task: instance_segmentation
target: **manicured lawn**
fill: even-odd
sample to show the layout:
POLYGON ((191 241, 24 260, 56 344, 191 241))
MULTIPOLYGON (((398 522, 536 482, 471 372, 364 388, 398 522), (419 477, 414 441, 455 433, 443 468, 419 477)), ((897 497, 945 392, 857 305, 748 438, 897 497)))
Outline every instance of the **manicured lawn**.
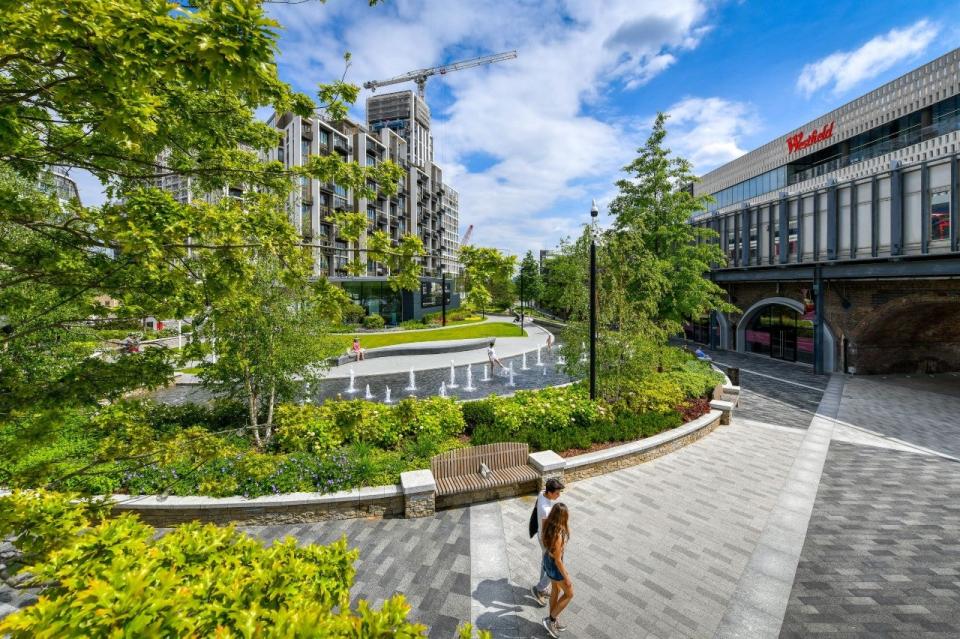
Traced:
MULTIPOLYGON (((443 329, 435 329, 404 332, 365 334, 359 334, 361 347, 369 349, 398 344, 433 341, 477 338, 488 337, 513 337, 526 336, 526 331, 521 332, 517 325, 498 322, 492 322, 475 325, 469 325, 443 329)), ((352 336, 338 336, 342 339, 343 349, 349 348, 352 343, 352 336)))

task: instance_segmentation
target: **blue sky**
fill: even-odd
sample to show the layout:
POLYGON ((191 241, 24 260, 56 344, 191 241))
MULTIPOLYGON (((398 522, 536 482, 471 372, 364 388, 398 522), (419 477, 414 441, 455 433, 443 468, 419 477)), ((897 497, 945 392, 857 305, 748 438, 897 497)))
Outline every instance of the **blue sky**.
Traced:
MULTIPOLYGON (((313 94, 316 84, 344 73, 342 53, 350 50, 353 60, 346 77, 357 84, 464 58, 516 48, 518 59, 431 79, 426 94, 434 117, 435 159, 444 169, 446 180, 460 192, 461 230, 475 223, 474 242, 519 252, 551 247, 586 221, 592 197, 603 205, 615 195, 614 182, 644 140, 656 111, 670 112, 668 146, 692 160, 702 174, 960 45, 960 3, 953 1, 714 2, 701 0, 391 0, 371 9, 361 0, 268 5, 284 28, 280 41, 280 75, 298 89, 313 94)), ((362 121, 367 91, 363 91, 352 115, 362 121)))

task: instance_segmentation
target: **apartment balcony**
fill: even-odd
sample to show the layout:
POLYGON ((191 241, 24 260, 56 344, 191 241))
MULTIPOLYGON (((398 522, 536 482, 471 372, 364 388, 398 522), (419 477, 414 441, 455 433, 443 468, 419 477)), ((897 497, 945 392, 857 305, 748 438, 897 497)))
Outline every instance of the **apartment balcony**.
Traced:
POLYGON ((338 136, 334 136, 333 142, 333 146, 334 150, 343 154, 348 154, 352 150, 352 146, 348 140, 344 138, 338 136))

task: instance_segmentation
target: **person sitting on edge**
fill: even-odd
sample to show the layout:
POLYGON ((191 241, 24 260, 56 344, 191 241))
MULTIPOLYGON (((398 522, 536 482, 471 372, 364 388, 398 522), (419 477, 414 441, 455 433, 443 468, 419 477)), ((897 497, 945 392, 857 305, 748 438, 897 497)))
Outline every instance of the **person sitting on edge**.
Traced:
POLYGON ((360 361, 364 359, 364 350, 360 346, 359 338, 354 336, 352 347, 352 351, 355 357, 356 361, 360 361))
POLYGON ((698 347, 694 353, 698 359, 706 361, 710 361, 712 358, 703 351, 698 347))

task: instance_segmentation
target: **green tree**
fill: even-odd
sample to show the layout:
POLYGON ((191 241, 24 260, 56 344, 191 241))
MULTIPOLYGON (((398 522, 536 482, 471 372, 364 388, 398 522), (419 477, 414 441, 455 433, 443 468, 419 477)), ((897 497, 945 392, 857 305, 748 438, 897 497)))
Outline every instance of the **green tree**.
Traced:
POLYGON ((365 168, 336 156, 312 156, 303 168, 287 171, 280 163, 263 160, 257 150, 275 148, 280 133, 254 117, 259 107, 311 116, 318 107, 333 119, 344 117, 359 88, 340 80, 318 87, 319 105, 280 82, 275 61, 278 24, 266 16, 260 0, 208 0, 186 4, 160 0, 98 0, 70 3, 44 1, 0 4, 0 302, 4 328, 0 336, 0 420, 28 411, 117 396, 135 385, 158 385, 172 372, 159 354, 85 362, 98 345, 90 326, 126 317, 194 315, 242 289, 255 270, 254 256, 269 256, 303 270, 301 239, 287 220, 286 194, 302 177, 333 182, 370 196, 369 183, 388 193, 395 188, 403 169, 389 162, 365 168), (98 208, 60 202, 51 195, 50 169, 84 168, 105 184, 111 203, 98 208), (243 197, 179 204, 155 185, 176 176, 189 180, 198 194, 241 186, 243 197))
MULTIPOLYGON (((706 277, 712 263, 720 263, 724 257, 712 231, 689 225, 691 215, 706 209, 710 196, 695 196, 685 187, 696 179, 687 160, 673 156, 664 145, 666 116, 659 113, 650 136, 635 160, 624 169, 629 175, 617 183, 620 192, 609 208, 615 217, 613 227, 604 231, 589 229, 564 255, 586 266, 591 232, 597 241, 598 381, 599 391, 609 399, 620 399, 634 390, 637 380, 664 366, 666 340, 680 331, 684 321, 713 309, 733 310, 724 298, 723 290, 706 277)), ((571 304, 572 321, 564 335, 563 348, 572 373, 586 374, 585 350, 589 341, 588 322, 589 296, 572 289, 586 290, 581 268, 565 264, 571 278, 566 291, 554 296, 571 304)))
POLYGON ((461 247, 459 257, 464 269, 464 286, 468 302, 479 307, 484 316, 487 305, 491 303, 500 306, 508 306, 513 302, 512 277, 517 257, 505 255, 496 248, 468 246, 461 247))
POLYGON ((545 261, 543 271, 543 291, 540 304, 548 311, 565 319, 570 317, 574 309, 585 307, 588 300, 588 285, 589 235, 585 232, 574 242, 562 240, 557 250, 545 261))
POLYGON ((532 252, 528 251, 521 262, 519 272, 514 281, 516 289, 519 295, 522 288, 523 302, 527 304, 540 302, 539 301, 544 291, 544 284, 541 277, 539 265, 532 252))
POLYGON ((259 448, 266 446, 272 440, 274 408, 279 401, 294 399, 303 393, 304 386, 317 382, 326 366, 326 360, 340 351, 337 342, 330 335, 330 325, 341 323, 340 309, 350 302, 344 291, 323 279, 310 283, 304 278, 286 273, 275 260, 261 259, 243 291, 221 301, 199 319, 195 333, 200 339, 193 342, 188 355, 207 356, 199 368, 202 383, 213 392, 244 401, 248 409, 248 428, 259 448))

